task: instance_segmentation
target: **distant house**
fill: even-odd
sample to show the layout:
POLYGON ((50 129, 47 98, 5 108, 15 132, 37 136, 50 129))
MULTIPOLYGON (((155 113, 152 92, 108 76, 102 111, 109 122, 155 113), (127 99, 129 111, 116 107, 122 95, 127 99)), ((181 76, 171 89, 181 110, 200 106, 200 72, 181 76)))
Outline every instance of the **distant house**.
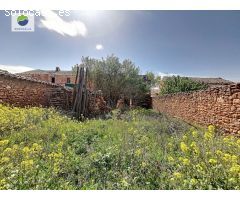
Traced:
POLYGON ((74 83, 76 75, 74 75, 72 71, 62 71, 61 72, 60 67, 56 67, 56 69, 54 70, 42 70, 38 69, 25 72, 17 74, 19 75, 27 77, 38 80, 44 81, 61 85, 65 85, 67 83, 74 83))
POLYGON ((0 69, 0 73, 8 73, 8 71, 0 69))
MULTIPOLYGON (((222 86, 232 84, 234 84, 234 82, 227 80, 224 79, 220 77, 216 78, 209 78, 193 77, 186 77, 194 81, 207 84, 210 87, 222 86)), ((167 79, 169 77, 165 76, 167 77, 163 77, 162 80, 163 81, 167 79)))
POLYGON ((208 85, 210 87, 222 86, 232 84, 234 84, 234 82, 227 80, 224 79, 220 77, 218 78, 207 78, 191 77, 187 77, 190 79, 194 81, 204 83, 208 85))

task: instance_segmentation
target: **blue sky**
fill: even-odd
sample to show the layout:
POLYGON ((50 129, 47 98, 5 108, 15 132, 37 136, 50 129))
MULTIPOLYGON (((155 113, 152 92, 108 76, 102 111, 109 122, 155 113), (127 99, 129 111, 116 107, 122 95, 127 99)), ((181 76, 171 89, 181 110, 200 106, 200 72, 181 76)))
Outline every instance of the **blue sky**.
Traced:
POLYGON ((58 65, 64 70, 70 70, 72 66, 80 62, 82 56, 88 56, 96 58, 106 57, 108 55, 114 54, 122 59, 128 58, 140 67, 142 73, 148 71, 152 71, 157 74, 178 74, 186 76, 211 77, 222 77, 231 80, 240 81, 240 11, 70 11, 70 17, 61 17, 52 11, 47 11, 45 17, 35 17, 35 32, 31 33, 27 33, 11 32, 11 17, 6 17, 4 11, 0 11, 0 42, 1 46, 0 57, 0 68, 18 71, 25 70, 30 68, 37 69, 53 69, 58 65))

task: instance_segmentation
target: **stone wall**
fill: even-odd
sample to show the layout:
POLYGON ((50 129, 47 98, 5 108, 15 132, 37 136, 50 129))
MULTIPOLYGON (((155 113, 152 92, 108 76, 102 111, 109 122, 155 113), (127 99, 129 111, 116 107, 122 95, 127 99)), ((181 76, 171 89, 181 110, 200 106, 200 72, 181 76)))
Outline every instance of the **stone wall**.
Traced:
POLYGON ((65 88, 59 85, 48 83, 43 81, 39 81, 24 77, 12 74, 6 72, 0 71, 0 102, 8 103, 13 105, 22 107, 27 106, 37 106, 50 107, 48 106, 58 107, 67 110, 71 109, 72 102, 72 91, 65 88))
POLYGON ((102 96, 102 95, 97 94, 93 92, 89 97, 89 106, 88 104, 89 117, 93 117, 105 114, 111 111, 111 108, 107 106, 107 104, 103 97, 102 96))
POLYGON ((178 117, 191 123, 195 123, 203 125, 208 125, 212 124, 215 125, 223 130, 228 133, 235 134, 240 131, 240 83, 221 87, 210 88, 207 90, 189 93, 181 93, 170 95, 166 95, 152 98, 152 103, 153 109, 157 111, 166 113, 172 116, 178 117))

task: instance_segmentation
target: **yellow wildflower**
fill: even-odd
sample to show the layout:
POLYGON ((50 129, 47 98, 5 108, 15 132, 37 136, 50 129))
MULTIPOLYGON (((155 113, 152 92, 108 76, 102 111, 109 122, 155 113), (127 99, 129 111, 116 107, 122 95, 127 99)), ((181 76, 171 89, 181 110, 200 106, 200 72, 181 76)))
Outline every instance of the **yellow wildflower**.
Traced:
POLYGON ((197 184, 197 180, 194 178, 190 180, 190 184, 192 185, 196 185, 197 184))
POLYGON ((203 172, 203 167, 199 164, 196 165, 197 171, 198 172, 203 172))
POLYGON ((229 154, 224 154, 223 159, 225 162, 230 162, 232 160, 232 156, 229 154))
POLYGON ((21 162, 21 167, 23 167, 25 169, 31 169, 33 166, 33 160, 26 160, 21 162))
POLYGON ((184 187, 185 186, 189 184, 189 180, 188 179, 184 179, 183 182, 184 187))
POLYGON ((182 174, 178 172, 174 172, 173 176, 178 179, 182 178, 182 174))
POLYGON ((205 140, 211 140, 213 137, 215 131, 215 127, 213 125, 209 125, 211 126, 208 126, 208 131, 205 132, 204 137, 205 140))
POLYGON ((229 143, 230 141, 228 137, 224 137, 223 141, 226 143, 229 143))
POLYGON ((32 150, 37 151, 41 151, 42 149, 42 148, 39 144, 35 143, 32 145, 32 150))
POLYGON ((213 138, 213 134, 211 132, 207 131, 206 131, 204 135, 204 139, 207 140, 211 140, 213 138))
POLYGON ((200 152, 198 147, 197 146, 196 142, 192 142, 190 146, 193 150, 195 152, 193 153, 199 154, 200 152))
POLYGON ((173 145, 170 141, 167 145, 169 149, 170 148, 174 146, 173 145))
POLYGON ((238 139, 236 143, 240 146, 240 139, 238 139))
POLYGON ((197 146, 196 143, 197 142, 192 142, 190 146, 190 147, 195 148, 197 146))
POLYGON ((190 165, 190 163, 189 159, 185 158, 184 158, 182 162, 183 162, 184 165, 190 165))
POLYGON ((62 153, 51 153, 47 156, 50 158, 56 159, 57 160, 61 158, 62 158, 63 154, 62 156, 62 153))
POLYGON ((236 164, 233 164, 229 171, 229 172, 233 174, 237 174, 240 173, 240 165, 236 164))
POLYGON ((63 146, 63 141, 60 141, 58 144, 58 150, 61 151, 63 146))
POLYGON ((231 159, 232 163, 237 163, 238 159, 239 158, 235 155, 232 155, 231 159))
POLYGON ((143 168, 146 167, 147 164, 144 162, 142 162, 141 165, 143 168))
POLYGON ((124 178, 121 182, 124 187, 128 187, 129 185, 129 184, 124 178))
POLYGON ((0 182, 0 190, 4 190, 7 189, 6 182, 7 184, 6 179, 1 179, 0 182))
POLYGON ((24 147, 22 150, 24 154, 28 154, 30 151, 29 147, 24 147))
POLYGON ((235 183, 236 181, 236 179, 235 178, 231 178, 227 180, 231 183, 235 183))
POLYGON ((179 161, 183 161, 184 158, 183 157, 179 157, 178 159, 179 161))
POLYGON ((187 136, 185 135, 184 134, 182 138, 184 139, 182 140, 187 140, 187 136))
POLYGON ((207 151, 206 154, 208 156, 212 154, 210 151, 207 151))
POLYGON ((192 135, 194 138, 198 137, 198 132, 195 130, 192 131, 192 135))
POLYGON ((224 153, 220 150, 217 150, 216 153, 218 156, 222 155, 224 153))
POLYGON ((142 150, 141 149, 137 149, 135 152, 136 157, 137 156, 140 156, 142 154, 142 150))
POLYGON ((10 158, 8 157, 2 157, 1 162, 1 164, 8 163, 10 160, 10 158))
POLYGON ((14 144, 12 148, 13 148, 14 151, 18 150, 18 145, 16 144, 14 144))
POLYGON ((9 140, 1 140, 0 143, 0 147, 5 146, 9 143, 9 140))
POLYGON ((13 154, 13 150, 11 148, 7 148, 3 151, 3 155, 7 156, 11 156, 13 154))
POLYGON ((181 150, 185 153, 188 152, 189 148, 187 146, 184 142, 181 142, 180 145, 181 150))
POLYGON ((53 173, 54 171, 54 173, 58 173, 60 170, 60 168, 59 163, 54 163, 53 173))
POLYGON ((214 133, 215 131, 215 127, 213 125, 209 125, 208 128, 208 130, 210 133, 214 133))
POLYGON ((168 156, 168 158, 167 158, 169 162, 174 162, 174 158, 172 156, 168 156))
POLYGON ((215 159, 209 159, 209 163, 215 165, 213 164, 217 164, 217 160, 215 159))

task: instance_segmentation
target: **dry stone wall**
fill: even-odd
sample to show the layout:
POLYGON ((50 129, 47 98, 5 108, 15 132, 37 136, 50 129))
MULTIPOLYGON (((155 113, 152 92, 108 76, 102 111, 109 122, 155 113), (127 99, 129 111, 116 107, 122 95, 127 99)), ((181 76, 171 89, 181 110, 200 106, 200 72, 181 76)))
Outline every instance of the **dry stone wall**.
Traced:
POLYGON ((222 129, 228 133, 235 134, 240 131, 240 83, 221 87, 210 88, 207 90, 189 93, 180 93, 171 95, 167 95, 155 97, 152 98, 152 105, 154 110, 165 113, 176 117, 181 118, 189 122, 196 123, 204 125, 208 125, 212 124, 222 129))
POLYGON ((13 105, 22 107, 27 106, 37 106, 50 107, 48 106, 58 107, 67 110, 71 109, 72 102, 72 91, 65 88, 59 85, 48 83, 43 81, 39 81, 24 77, 12 74, 0 70, 0 102, 8 103, 13 105))

